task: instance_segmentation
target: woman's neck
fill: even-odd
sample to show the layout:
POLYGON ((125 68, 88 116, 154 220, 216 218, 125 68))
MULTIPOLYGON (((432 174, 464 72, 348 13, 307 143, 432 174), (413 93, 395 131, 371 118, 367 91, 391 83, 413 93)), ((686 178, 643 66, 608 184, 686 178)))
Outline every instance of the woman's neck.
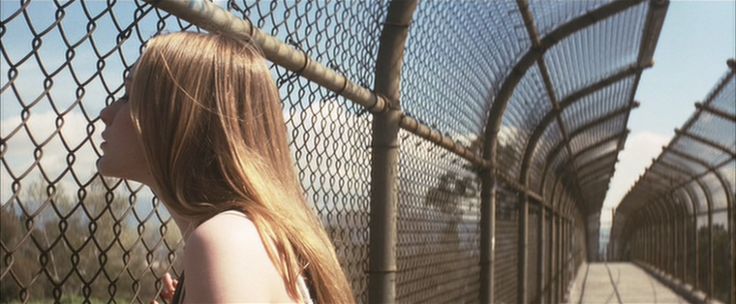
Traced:
POLYGON ((149 185, 149 187, 156 196, 161 200, 177 226, 185 243, 185 245, 191 233, 197 226, 195 220, 179 214, 166 202, 169 201, 155 185, 149 185))
MULTIPOLYGON (((171 217, 174 221, 179 229, 182 236, 182 238, 185 242, 188 240, 191 233, 196 227, 196 225, 194 221, 185 218, 177 214, 167 206, 167 209, 171 215, 171 217)), ((163 204, 166 205, 166 203, 163 204)))

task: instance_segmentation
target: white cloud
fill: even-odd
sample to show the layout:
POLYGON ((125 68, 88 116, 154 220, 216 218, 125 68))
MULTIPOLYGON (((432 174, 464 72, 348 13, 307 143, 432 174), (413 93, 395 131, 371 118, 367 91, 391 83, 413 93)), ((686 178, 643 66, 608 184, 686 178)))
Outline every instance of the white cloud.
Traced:
MULTIPOLYGON (((9 175, 8 168, 16 177, 31 169, 30 174, 22 179, 21 186, 40 179, 40 170, 35 163, 35 153, 37 146, 31 141, 31 137, 39 144, 46 142, 40 149, 41 153, 39 160, 40 166, 51 181, 59 178, 63 188, 72 192, 78 187, 69 171, 63 172, 68 166, 69 155, 73 154, 74 160, 71 166, 81 183, 85 183, 95 175, 96 169, 95 163, 99 157, 92 146, 98 146, 101 141, 102 124, 98 120, 91 135, 91 141, 87 140, 87 130, 89 126, 89 122, 80 111, 70 111, 63 116, 63 124, 59 129, 59 133, 54 134, 56 127, 57 114, 51 111, 39 112, 32 111, 25 128, 23 127, 7 139, 6 145, 7 149, 3 158, 9 168, 3 166, 0 172, 0 202, 5 203, 12 194, 11 188, 12 180, 9 175), (75 152, 71 152, 67 149, 75 149, 79 147, 75 152)), ((22 126, 22 119, 18 115, 1 120, 1 129, 3 139, 19 126, 22 126)))
POLYGON ((629 136, 624 149, 620 154, 620 160, 616 165, 615 173, 611 181, 611 185, 604 202, 601 214, 601 226, 608 227, 611 223, 611 209, 615 208, 638 179, 639 175, 644 173, 646 168, 651 165, 652 159, 657 157, 662 151, 662 147, 669 142, 670 137, 662 134, 645 131, 633 133, 629 136))
POLYGON ((368 133, 371 128, 370 120, 363 117, 358 117, 333 98, 313 103, 303 110, 298 109, 292 116, 285 110, 284 117, 287 121, 287 132, 291 139, 291 148, 298 168, 305 170, 301 177, 301 184, 307 189, 308 199, 314 203, 318 209, 352 208, 361 209, 356 205, 343 206, 346 196, 357 198, 367 196, 369 189, 369 185, 360 183, 370 171, 370 140, 368 133), (294 153, 295 149, 299 149, 299 153, 294 153))

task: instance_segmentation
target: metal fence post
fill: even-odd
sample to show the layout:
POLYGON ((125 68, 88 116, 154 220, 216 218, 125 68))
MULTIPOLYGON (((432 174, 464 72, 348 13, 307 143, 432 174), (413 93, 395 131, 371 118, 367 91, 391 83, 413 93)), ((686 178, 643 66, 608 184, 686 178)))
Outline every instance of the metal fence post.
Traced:
POLYGON ((537 228, 537 235, 538 233, 537 242, 538 253, 537 256, 537 274, 538 293, 535 297, 539 303, 545 303, 544 291, 545 273, 544 269, 545 265, 544 261, 545 259, 545 254, 547 254, 547 250, 545 250, 545 233, 546 213, 546 209, 544 205, 540 204, 540 213, 539 220, 537 228))
POLYGON ((562 221, 562 246, 563 244, 562 253, 562 265, 560 293, 560 300, 563 301, 566 299, 566 292, 567 285, 569 266, 569 245, 570 241, 569 226, 569 221, 562 221))
POLYGON ((496 180, 493 175, 491 169, 486 169, 481 172, 481 220, 481 251, 480 296, 481 303, 493 303, 494 299, 494 269, 495 237, 496 191, 497 185, 496 180))
POLYGON ((375 93, 386 98, 390 103, 388 111, 374 115, 372 126, 373 133, 371 182, 369 268, 369 291, 368 302, 373 303, 394 303, 396 299, 396 272, 397 218, 399 163, 399 125, 403 116, 400 105, 400 84, 404 50, 410 23, 417 5, 415 1, 394 1, 390 4, 380 40, 375 76, 375 93))
POLYGON ((679 271, 679 254, 677 250, 679 244, 678 243, 677 233, 679 224, 679 214, 672 217, 672 222, 670 223, 670 227, 669 236, 671 241, 670 246, 672 257, 671 265, 672 271, 673 276, 681 278, 682 277, 679 271))
POLYGON ((707 264, 708 270, 707 287, 706 291, 707 295, 707 299, 711 299, 715 296, 714 279, 714 246, 713 223, 713 217, 712 202, 709 196, 709 192, 706 192, 706 197, 708 200, 708 249, 707 264))
POLYGON ((557 218, 556 229, 556 266, 555 295, 556 302, 562 302, 562 288, 563 262, 563 249, 564 245, 563 240, 564 240, 563 231, 563 219, 561 216, 557 218))
POLYGON ((729 232, 731 236, 730 256, 731 278, 731 285, 729 299, 731 303, 736 302, 736 230, 736 214, 734 211, 734 205, 736 202, 732 201, 727 210, 728 214, 729 222, 729 232))
MULTIPOLYGON (((730 257, 731 277, 731 285, 729 295, 729 299, 731 303, 736 303, 736 230, 736 215, 734 211, 734 204, 736 204, 736 200, 732 200, 730 204, 727 206, 728 222, 728 231, 731 236, 730 257)), ((731 60, 729 65, 732 69, 736 69, 734 67, 733 60, 731 60)), ((736 190, 735 188, 730 191, 736 190)))
MULTIPOLYGON (((736 185, 732 185, 732 188, 728 189, 732 197, 730 204, 727 205, 728 229, 730 236, 730 255, 731 279, 731 283, 729 295, 729 299, 730 303, 736 303, 736 213, 733 206, 736 204, 736 185)), ((731 71, 732 75, 736 74, 736 59, 732 58, 727 60, 727 65, 731 71)))
POLYGON ((688 214, 686 209, 685 212, 680 219, 680 230, 679 228, 678 233, 680 248, 680 264, 681 270, 680 270, 682 282, 687 283, 687 280, 689 273, 687 266, 688 257, 687 256, 688 243, 687 224, 688 214))
POLYGON ((714 241, 713 236, 713 220, 712 216, 713 212, 713 200, 711 190, 704 182, 699 179, 695 179, 696 182, 702 190, 706 200, 707 224, 707 232, 706 236, 707 248, 707 252, 705 258, 706 263, 705 268, 707 269, 701 269, 707 276, 705 284, 701 290, 706 293, 706 301, 711 300, 714 294, 713 273, 714 269, 713 258, 713 245, 714 241))
POLYGON ((529 205, 529 199, 525 194, 521 194, 521 203, 519 206, 519 216, 518 227, 519 231, 518 240, 518 256, 517 260, 518 266, 517 301, 520 303, 528 303, 527 291, 528 263, 527 259, 528 255, 528 227, 529 205))
POLYGON ((693 227, 692 231, 693 235, 694 257, 694 266, 693 286, 693 290, 697 289, 702 287, 699 281, 700 271, 701 271, 700 266, 700 253, 699 246, 700 240, 698 235, 697 216, 697 211, 693 211, 693 227))
POLYGON ((552 211, 550 213, 550 228, 548 234, 550 244, 549 248, 548 269, 547 277, 548 277, 546 294, 545 296, 548 301, 553 302, 554 300, 554 288, 556 281, 555 275, 556 273, 555 264, 556 266, 556 255, 557 257, 556 248, 556 232, 557 216, 556 212, 552 211))

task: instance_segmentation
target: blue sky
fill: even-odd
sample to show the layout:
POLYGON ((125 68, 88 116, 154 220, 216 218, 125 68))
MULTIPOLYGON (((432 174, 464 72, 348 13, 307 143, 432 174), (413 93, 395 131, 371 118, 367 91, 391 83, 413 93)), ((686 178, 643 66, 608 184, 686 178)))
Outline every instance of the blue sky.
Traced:
MULTIPOLYGON (((642 105, 633 112, 628 126, 632 131, 622 153, 604 205, 605 211, 616 205, 646 167, 673 135, 673 129, 681 126, 694 111, 693 103, 703 98, 726 71, 725 59, 735 57, 736 15, 736 1, 673 1, 670 5, 654 58, 656 66, 644 72, 636 97, 642 105)), ((82 143, 87 135, 85 131, 89 124, 84 115, 95 117, 114 88, 106 88, 98 77, 85 86, 84 111, 79 107, 74 107, 66 114, 62 134, 73 145, 82 143)), ((118 1, 115 10, 116 20, 106 16, 98 20, 94 36, 96 47, 104 51, 113 48, 117 32, 113 24, 118 21, 123 27, 133 21, 136 5, 129 1, 118 1)), ((27 26, 21 16, 6 25, 8 34, 3 36, 3 47, 15 61, 31 48, 27 26)), ((25 102, 35 99, 43 86, 41 72, 32 60, 20 67, 21 73, 16 83, 25 102)), ((56 116, 45 99, 33 108, 29 124, 34 126, 30 132, 42 139, 51 134, 56 116)), ((106 62, 103 77, 112 84, 122 84, 121 56, 129 63, 138 56, 138 44, 134 41, 123 46, 123 55, 112 55, 106 62)), ((45 36, 40 51, 46 67, 59 67, 64 61, 62 37, 54 30, 45 36)), ((76 0, 65 12, 63 27, 70 40, 79 39, 86 34, 87 19, 76 0)), ((55 103, 63 108, 71 105, 76 99, 72 75, 65 71, 54 77, 55 84, 50 91, 55 103)), ((92 47, 86 41, 78 48, 72 63, 79 78, 83 80, 92 77, 96 70, 96 56, 92 47)), ((53 175, 60 174, 65 166, 66 149, 59 139, 53 139, 46 147, 41 163, 53 175)), ((3 136, 19 122, 19 106, 10 92, 5 92, 0 103, 3 136)), ((38 30, 53 23, 55 6, 52 1, 35 1, 31 3, 29 17, 38 30)), ((77 160, 73 166, 81 172, 82 180, 92 175, 96 155, 89 144, 85 144, 77 154, 77 160)), ((11 148, 5 156, 9 159, 15 157, 22 160, 10 165, 19 170, 33 162, 29 151, 11 148)), ((157 18, 148 16, 141 21, 141 36, 148 39, 155 31, 157 18)), ((4 19, 17 9, 19 1, 0 0, 0 19, 4 19)), ((104 1, 87 1, 88 9, 93 16, 107 8, 104 1)), ((8 147, 33 146, 22 134, 15 137, 8 147)), ((7 67, 1 59, 0 84, 7 83, 7 67)), ((97 143, 102 124, 96 121, 93 139, 97 143)), ((8 195, 8 183, 2 182, 2 202, 8 195)), ((167 22, 166 28, 171 31, 179 30, 175 22, 167 22)), ((610 220, 610 212, 603 213, 604 227, 610 220)), ((66 180, 72 183, 67 173, 66 180)))
POLYGON ((640 107, 634 110, 629 122, 630 134, 623 150, 605 202, 602 217, 603 227, 610 225, 610 208, 615 207, 634 183, 639 174, 642 174, 653 158, 660 154, 662 146, 667 144, 674 134, 674 128, 680 128, 695 111, 694 103, 703 99, 727 70, 726 59, 736 57, 736 1, 671 1, 654 56, 655 66, 644 71, 635 99, 641 103, 640 107))
MULTIPOLYGON (((72 194, 96 174, 95 163, 101 151, 95 148, 101 141, 100 134, 104 127, 102 122, 96 119, 101 109, 116 96, 122 96, 122 80, 124 65, 130 65, 139 55, 140 38, 147 39, 155 34, 160 24, 165 31, 174 32, 182 30, 174 18, 169 18, 162 25, 154 11, 139 19, 137 30, 118 50, 100 60, 101 55, 116 49, 119 28, 127 28, 139 15, 137 3, 129 0, 117 1, 112 8, 113 15, 105 11, 110 8, 105 1, 75 1, 63 4, 62 32, 54 24, 57 6, 53 1, 33 0, 26 9, 27 15, 18 15, 6 23, 6 32, 1 39, 6 58, 0 60, 0 85, 8 84, 9 61, 17 66, 18 74, 13 87, 3 91, 0 106, 0 130, 3 138, 21 126, 21 102, 26 105, 33 103, 25 126, 7 140, 7 150, 3 156, 6 166, 0 165, 0 204, 5 203, 12 194, 10 170, 14 176, 27 174, 21 181, 21 195, 42 173, 72 194), (32 34, 28 21, 37 34, 44 32, 38 51, 39 56, 22 60, 33 49, 32 34), (36 143, 45 142, 39 151, 43 153, 39 160, 41 169, 33 165, 36 143), (44 93, 44 74, 60 70, 52 77, 53 85, 44 93), (75 158, 70 166, 74 172, 66 171, 69 155, 75 158), (67 45, 76 45, 81 39, 72 56, 67 45), (69 55, 73 73, 65 66, 69 55), (63 113, 63 124, 56 112, 63 113), (58 123, 60 136, 54 134, 58 123), (105 65, 100 73, 97 67, 101 64, 105 65), (86 39, 89 30, 93 39, 86 39)), ((344 178, 360 179, 365 175, 353 168, 369 159, 365 148, 370 143, 362 136, 351 136, 350 132, 333 133, 335 125, 350 126, 357 124, 369 131, 370 125, 366 117, 357 118, 338 102, 319 103, 314 100, 331 94, 307 94, 303 99, 295 93, 300 91, 319 92, 314 84, 298 78, 291 96, 287 90, 291 85, 283 85, 280 93, 289 99, 285 111, 308 111, 315 115, 291 115, 289 126, 309 125, 296 131, 305 145, 318 155, 310 158, 311 163, 306 162, 304 153, 297 161, 299 165, 312 171, 334 174, 335 170, 350 168, 352 174, 344 174, 344 178), (324 152, 335 148, 330 141, 344 143, 343 151, 360 159, 350 164, 324 161, 331 153, 324 152), (317 135, 331 136, 330 140, 319 140, 317 135)), ((298 29, 291 32, 295 39, 306 39, 305 26, 295 26, 297 15, 284 13, 284 5, 279 5, 273 13, 275 21, 287 20, 279 25, 278 38, 283 41, 288 34, 284 27, 293 26, 298 29)), ((0 19, 5 21, 20 8, 20 1, 0 0, 0 19)), ((304 187, 330 193, 332 184, 313 185, 316 175, 309 175, 303 181, 304 187)), ((345 68, 360 64, 360 58, 337 59, 333 60, 345 68)), ((150 201, 152 195, 147 187, 142 187, 136 198, 144 202, 150 201)), ((355 192, 368 193, 363 185, 350 190, 333 191, 345 195, 355 192)), ((124 192, 141 187, 138 183, 132 182, 118 189, 124 192)), ((275 26, 267 19, 262 31, 271 33, 275 26)), ((359 11, 361 2, 346 2, 345 6, 359 11)), ((329 56, 328 44, 322 39, 320 50, 326 51, 321 56, 329 56)), ((322 203, 338 201, 334 196, 321 195, 322 203)), ((306 10, 307 2, 300 2, 295 9, 306 10)), ((269 2, 262 2, 260 10, 270 9, 269 2)), ((364 33, 359 31, 351 39, 360 40, 364 33)), ((307 17, 314 18, 316 11, 312 8, 307 17)), ((331 28, 325 25, 327 32, 334 31, 334 22, 331 28)), ((349 47, 357 48, 362 46, 355 44, 349 47)), ((225 1, 215 1, 220 6, 225 1)), ((291 128, 288 134, 296 134, 291 128)))

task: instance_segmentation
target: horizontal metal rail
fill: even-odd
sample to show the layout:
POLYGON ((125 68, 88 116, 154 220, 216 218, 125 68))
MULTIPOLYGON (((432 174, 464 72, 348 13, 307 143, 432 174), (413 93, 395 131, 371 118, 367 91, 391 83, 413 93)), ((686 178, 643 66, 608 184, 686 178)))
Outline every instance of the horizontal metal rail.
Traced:
MULTIPOLYGON (((186 0, 144 0, 150 4, 209 31, 216 32, 243 41, 250 41, 262 49, 265 57, 272 62, 289 70, 347 99, 360 105, 372 113, 378 113, 386 111, 392 103, 383 96, 376 94, 367 88, 360 86, 343 75, 312 59, 308 54, 280 41, 276 38, 266 34, 257 28, 247 19, 238 18, 217 5, 208 1, 186 0)), ((490 162, 478 156, 473 150, 458 143, 441 132, 403 113, 400 122, 401 128, 441 147, 467 160, 476 166, 484 168, 490 167, 490 162)))
POLYGON ((736 122, 736 115, 714 108, 713 108, 708 105, 704 105, 700 103, 695 103, 696 108, 698 109, 709 113, 734 122, 736 122))
MULTIPOLYGON (((658 155, 652 162, 652 164, 629 190, 622 201, 623 207, 626 207, 623 203, 626 199, 636 188, 653 167, 657 163, 661 161, 667 151, 672 150, 674 146, 682 137, 687 136, 686 134, 690 134, 689 130, 698 119, 703 111, 707 111, 711 107, 705 107, 702 105, 709 105, 717 95, 717 93, 723 90, 728 82, 736 75, 736 71, 731 68, 731 72, 718 84, 714 90, 714 93, 709 96, 707 100, 701 104, 696 102, 696 111, 680 130, 675 135, 665 147, 663 147, 663 152, 658 155)), ((728 163, 733 157, 711 167, 718 168, 728 163)), ((697 177, 683 183, 686 184, 695 179, 697 179, 697 177)), ((729 60, 729 67, 731 67, 732 60, 729 60)), ((706 173, 711 171, 709 168, 706 173)), ((697 175, 699 178, 700 174, 697 175)), ((673 187, 674 189, 678 187, 673 187)))
POLYGON ((730 155, 731 158, 736 158, 736 151, 733 151, 726 147, 718 143, 703 137, 686 131, 682 131, 679 129, 675 129, 675 134, 686 137, 706 145, 721 151, 725 153, 730 155))

